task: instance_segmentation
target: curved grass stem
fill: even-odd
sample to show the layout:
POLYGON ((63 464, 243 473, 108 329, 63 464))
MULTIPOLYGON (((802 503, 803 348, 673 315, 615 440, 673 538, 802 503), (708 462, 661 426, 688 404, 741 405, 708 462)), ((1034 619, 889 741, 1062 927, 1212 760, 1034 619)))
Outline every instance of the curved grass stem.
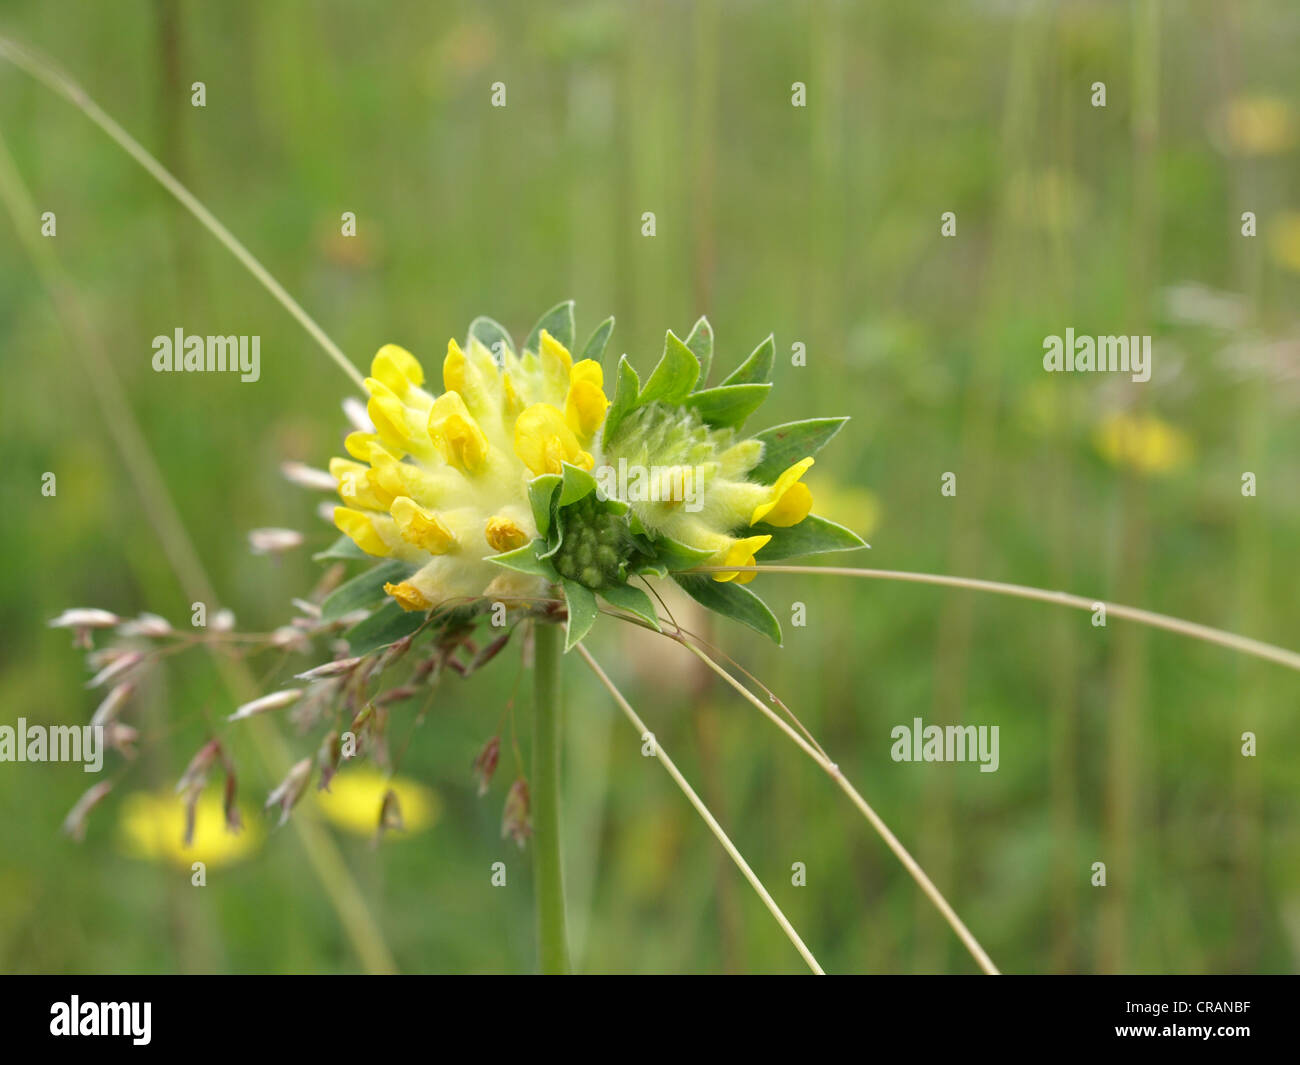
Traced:
MULTIPOLYGON (((777 904, 722 828, 656 739, 654 746, 655 755, 748 881, 815 975, 824 975, 824 971, 777 904)), ((650 731, 609 677, 581 642, 577 649, 589 667, 610 693, 639 734, 644 737, 650 731)))
POLYGON ((94 102, 80 85, 46 57, 10 38, 0 36, 0 55, 73 104, 136 161, 175 198, 238 259, 255 278, 303 327, 339 367, 364 391, 364 379, 358 370, 315 321, 231 232, 151 154, 94 102))
POLYGON ((698 567, 691 573, 748 572, 791 574, 818 574, 919 583, 966 589, 1025 599, 1052 603, 1093 612, 1099 604, 1104 606, 1108 617, 1117 617, 1203 641, 1300 670, 1300 653, 1275 645, 1196 623, 1139 608, 1028 586, 978 579, 908 571, 774 564, 758 566, 698 567))
POLYGON ((851 784, 836 764, 806 740, 787 722, 713 659, 686 639, 670 633, 671 637, 688 649, 710 669, 771 720, 832 778, 868 821, 947 922, 983 971, 990 975, 998 975, 998 970, 986 952, 929 877, 871 806, 851 784))
MULTIPOLYGON (((144 509, 158 535, 168 562, 189 601, 216 602, 214 590, 167 488, 160 469, 132 411, 121 384, 63 274, 59 261, 46 243, 34 237, 28 221, 37 214, 4 140, 0 135, 0 200, 5 206, 68 335, 69 347, 78 357, 113 444, 133 482, 144 509)), ((398 970, 380 927, 335 843, 319 824, 303 817, 291 821, 322 889, 330 901, 364 968, 371 973, 392 973, 398 970)), ((259 718, 252 722, 257 751, 272 777, 281 777, 291 762, 289 748, 270 719, 259 718)), ((218 652, 221 641, 206 641, 223 681, 238 705, 255 697, 259 688, 245 663, 218 652)))

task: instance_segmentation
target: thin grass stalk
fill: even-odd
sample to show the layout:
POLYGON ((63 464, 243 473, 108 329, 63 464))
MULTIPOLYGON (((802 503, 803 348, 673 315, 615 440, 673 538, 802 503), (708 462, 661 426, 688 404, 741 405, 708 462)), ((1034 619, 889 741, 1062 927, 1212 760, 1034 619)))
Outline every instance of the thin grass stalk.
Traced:
POLYGON ((821 753, 725 669, 705 653, 683 638, 676 638, 680 643, 776 724, 829 775, 869 822, 938 910, 986 974, 996 975, 998 970, 991 959, 925 872, 870 805, 857 791, 834 762, 821 753))
MULTIPOLYGON (((710 829, 776 920, 780 927, 815 974, 824 975, 823 969, 769 893, 709 810, 680 772, 656 738, 654 748, 656 757, 710 829)), ((577 649, 589 667, 614 698, 640 736, 646 736, 650 731, 608 676, 583 645, 579 644, 577 649)))
POLYGON ((102 130, 150 174, 234 255, 263 286, 303 327, 360 390, 364 390, 364 377, 314 320, 230 231, 152 155, 92 100, 79 84, 47 58, 7 37, 0 36, 0 58, 6 59, 70 102, 102 130))
POLYGON ((536 922, 540 967, 543 974, 560 975, 570 973, 560 811, 560 756, 561 704, 560 671, 563 633, 558 625, 539 624, 534 627, 534 680, 533 763, 530 793, 532 808, 536 922))
POLYGON ((1269 661, 1300 671, 1300 653, 1282 647, 1189 621, 1142 609, 1045 589, 980 579, 907 571, 877 569, 770 564, 759 566, 695 567, 691 573, 746 572, 797 574, 816 574, 920 583, 980 591, 1061 605, 1092 612, 1098 604, 1105 605, 1107 618, 1117 617, 1213 644, 1269 661))
MULTIPOLYGON (((190 601, 215 602, 213 589, 166 487, 165 481, 127 402, 121 384, 63 277, 60 265, 47 244, 35 238, 29 220, 37 216, 29 194, 18 173, 4 139, 0 135, 0 197, 56 308, 60 325, 67 331, 71 347, 78 356, 111 438, 141 500, 142 507, 159 536, 166 558, 190 601)), ((320 826, 303 817, 291 820, 313 870, 366 970, 372 973, 391 973, 397 968, 380 929, 332 839, 320 826)), ((288 747, 270 719, 258 718, 249 722, 258 753, 271 776, 281 777, 291 763, 288 747)), ((206 645, 235 704, 247 702, 260 692, 246 665, 222 653, 215 644, 206 645)))

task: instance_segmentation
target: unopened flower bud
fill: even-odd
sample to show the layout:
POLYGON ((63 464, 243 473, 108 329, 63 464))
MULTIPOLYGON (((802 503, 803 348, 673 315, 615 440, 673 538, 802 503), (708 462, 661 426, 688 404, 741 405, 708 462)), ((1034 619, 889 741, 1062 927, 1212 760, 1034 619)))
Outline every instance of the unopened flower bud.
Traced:
POLYGON ((527 783, 522 777, 514 781, 507 795, 503 813, 502 838, 511 837, 522 850, 526 839, 532 834, 530 815, 530 795, 527 783))
POLYGON ((283 825, 287 820, 292 810, 301 797, 311 776, 312 762, 311 758, 304 758, 291 767, 285 778, 271 793, 264 808, 268 810, 275 806, 279 806, 281 813, 279 824, 283 825))
POLYGON ((281 708, 291 704, 301 697, 303 693, 302 689, 287 689, 275 692, 241 705, 227 720, 232 722, 249 718, 268 711, 281 708))
POLYGON ((125 636, 139 636, 155 638, 170 635, 173 631, 172 627, 166 619, 158 615, 150 613, 143 613, 136 618, 129 620, 121 624, 118 629, 119 634, 125 636))
POLYGON ((313 680, 343 676, 352 672, 364 659, 357 657, 352 657, 328 662, 296 675, 295 678, 301 680, 313 680))
POLYGON ((133 669, 143 661, 145 655, 140 652, 129 652, 117 657, 97 673, 85 686, 89 689, 101 686, 109 682, 114 681, 133 669))
POLYGON ((479 781, 478 794, 483 797, 489 789, 490 783, 498 764, 500 745, 500 736, 494 736, 487 743, 474 760, 472 767, 479 781))
POLYGON ((114 613, 95 608, 75 608, 66 610, 47 623, 49 628, 96 629, 109 628, 119 624, 121 619, 114 613))
POLYGON ((63 822, 62 830, 78 842, 83 842, 85 835, 87 814, 108 795, 112 787, 111 781, 103 781, 94 785, 79 798, 63 822))
POLYGON ((96 710, 90 722, 91 726, 104 726, 116 720, 119 713, 135 690, 135 684, 127 682, 118 685, 111 689, 96 710))

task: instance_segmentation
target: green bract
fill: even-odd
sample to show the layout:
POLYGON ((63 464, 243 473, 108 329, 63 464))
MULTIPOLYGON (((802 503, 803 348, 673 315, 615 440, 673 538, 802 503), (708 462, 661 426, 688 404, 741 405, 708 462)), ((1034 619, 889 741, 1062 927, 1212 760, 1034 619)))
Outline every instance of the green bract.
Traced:
MULTIPOLYGON (((705 386, 713 359, 713 332, 702 317, 684 342, 669 330, 662 356, 643 383, 626 356, 621 357, 613 380, 613 398, 592 448, 591 470, 564 461, 558 473, 544 473, 530 480, 527 494, 538 536, 519 548, 486 557, 502 567, 549 582, 562 590, 567 606, 566 648, 584 638, 599 614, 597 598, 658 628, 653 602, 643 586, 646 577, 671 577, 699 603, 781 642, 781 627, 767 605, 745 586, 753 573, 694 573, 699 566, 752 565, 756 552, 771 560, 866 546, 852 530, 810 513, 811 495, 799 479, 815 455, 844 425, 847 418, 813 418, 746 435, 742 427, 770 392, 775 346, 770 335, 717 386, 705 386)), ((529 335, 524 350, 534 350, 544 330, 567 346, 574 334, 571 302, 550 310, 529 335)), ((479 318, 470 331, 484 342, 510 344, 502 328, 479 318)), ((582 351, 585 358, 601 357, 614 321, 607 319, 582 351)))

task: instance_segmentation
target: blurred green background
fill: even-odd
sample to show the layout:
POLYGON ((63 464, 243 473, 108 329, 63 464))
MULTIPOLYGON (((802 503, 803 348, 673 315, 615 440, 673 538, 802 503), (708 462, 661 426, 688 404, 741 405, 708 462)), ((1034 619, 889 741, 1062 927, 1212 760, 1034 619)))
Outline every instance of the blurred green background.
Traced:
MULTIPOLYGON (((1300 389, 1300 12, 1293 3, 500 3, 4 2, 0 30, 49 53, 248 245, 359 366, 390 340, 437 367, 447 340, 487 313, 521 336, 558 299, 577 298, 580 337, 614 313, 612 355, 651 367, 664 335, 709 314, 724 368, 775 332, 778 370, 763 425, 821 413, 854 416, 809 477, 821 512, 861 529, 874 546, 846 563, 1008 580, 1131 603, 1298 648, 1300 389), (1153 380, 1043 373, 1042 338, 1065 331, 1154 335, 1153 380), (341 212, 357 213, 357 237, 340 236, 341 212), (1240 235, 1244 210, 1257 212, 1259 236, 1240 235), (1241 496, 1242 471, 1257 474, 1258 496, 1241 496), (957 236, 940 236, 942 212, 956 212, 957 236), (190 106, 192 82, 206 83, 206 108, 190 106)), ((996 962, 1008 972, 1295 971, 1300 965, 1300 721, 1294 673, 1194 641, 1055 607, 952 590, 821 576, 763 576, 756 583, 787 629, 779 653, 733 623, 713 622, 712 636, 785 698, 944 891, 996 962), (1001 768, 891 762, 889 729, 914 719, 1000 725, 1001 768), (1108 887, 1090 886, 1092 862, 1107 862, 1108 887), (1258 757, 1240 756, 1244 730, 1258 734, 1258 757)), ((248 632, 280 625, 321 573, 305 549, 276 560, 249 554, 249 528, 301 527, 313 549, 333 540, 309 493, 285 485, 276 469, 287 458, 321 466, 339 450, 348 382, 301 329, 181 207, 75 109, 5 63, 0 65, 0 130, 38 212, 54 210, 64 287, 56 305, 7 215, 0 219, 0 329, 5 467, 0 545, 0 719, 76 723, 94 710, 81 654, 45 622, 69 605, 155 612, 188 625, 188 597, 100 403, 114 374, 176 509, 214 590, 248 632), (174 331, 261 335, 262 380, 152 373, 150 339, 174 331), (57 497, 40 495, 43 472, 57 473, 57 497)), ((7 972, 354 971, 367 964, 329 899, 351 882, 375 926, 367 950, 404 971, 527 971, 535 967, 528 858, 499 834, 513 762, 507 739, 491 794, 477 799, 469 762, 493 732, 521 671, 517 646, 473 679, 446 679, 399 772, 437 795, 433 824, 377 846, 326 819, 317 830, 341 864, 322 874, 296 835, 253 812, 276 781, 251 730, 227 729, 254 833, 196 889, 187 863, 143 860, 122 846, 130 793, 169 789, 215 719, 240 701, 202 650, 173 658, 127 717, 142 733, 137 761, 107 765, 115 786, 79 847, 58 832, 65 813, 93 779, 74 766, 0 765, 0 968, 7 972), (507 862, 507 887, 489 886, 496 860, 507 862)), ((974 964, 904 871, 829 780, 767 722, 671 643, 606 621, 591 644, 830 972, 974 972, 974 964)), ((608 698, 576 659, 569 662, 564 809, 575 964, 582 972, 803 971, 797 954, 608 698)), ((300 758, 315 746, 279 720, 285 750, 300 758)), ((527 758, 527 697, 514 715, 527 758)), ((410 710, 395 714, 395 747, 410 729, 410 710)), ((295 657, 266 686, 315 663, 295 657)))

